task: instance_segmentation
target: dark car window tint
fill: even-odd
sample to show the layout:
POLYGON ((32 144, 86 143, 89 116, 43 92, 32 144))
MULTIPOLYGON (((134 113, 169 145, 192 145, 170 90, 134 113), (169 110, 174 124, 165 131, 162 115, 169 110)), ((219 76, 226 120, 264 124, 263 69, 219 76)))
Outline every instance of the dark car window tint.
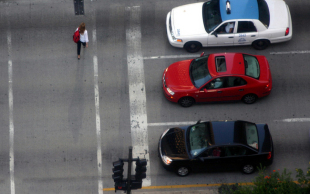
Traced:
POLYGON ((193 60, 191 63, 190 68, 190 72, 189 72, 191 80, 192 80, 193 84, 194 85, 198 88, 200 87, 211 79, 211 76, 208 69, 208 56, 204 56, 193 60))
POLYGON ((224 154, 222 154, 226 157, 235 156, 242 156, 247 155, 247 149, 245 147, 239 146, 228 146, 224 148, 224 154))
POLYGON ((215 57, 215 61, 216 69, 217 72, 226 72, 226 61, 224 56, 218 56, 220 57, 215 57))
POLYGON ((218 25, 222 23, 222 17, 221 19, 220 9, 219 0, 212 0, 203 4, 202 15, 203 13, 203 19, 205 30, 209 33, 215 29, 218 25))
POLYGON ((259 20, 263 23, 266 28, 268 28, 270 23, 270 15, 268 6, 266 2, 264 1, 266 0, 257 0, 258 4, 259 12, 259 20))
POLYGON ((243 78, 239 77, 228 77, 227 86, 228 87, 233 87, 240 86, 248 84, 247 83, 243 78))
POLYGON ((242 33, 253 32, 257 32, 257 30, 253 23, 254 22, 248 21, 239 21, 238 24, 238 28, 237 33, 242 33))

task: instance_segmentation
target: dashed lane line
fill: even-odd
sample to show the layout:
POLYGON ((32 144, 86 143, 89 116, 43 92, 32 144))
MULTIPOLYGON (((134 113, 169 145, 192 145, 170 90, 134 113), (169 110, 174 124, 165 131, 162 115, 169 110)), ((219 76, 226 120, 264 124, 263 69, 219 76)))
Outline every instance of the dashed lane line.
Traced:
MULTIPOLYGON (((143 57, 144 60, 148 60, 161 59, 174 59, 183 58, 187 58, 191 59, 192 58, 196 58, 200 56, 199 54, 194 54, 190 55, 190 54, 188 55, 177 55, 155 56, 143 57)), ((297 54, 309 54, 310 52, 310 50, 305 50, 303 51, 291 51, 275 52, 271 52, 268 54, 273 55, 280 55, 297 54)))

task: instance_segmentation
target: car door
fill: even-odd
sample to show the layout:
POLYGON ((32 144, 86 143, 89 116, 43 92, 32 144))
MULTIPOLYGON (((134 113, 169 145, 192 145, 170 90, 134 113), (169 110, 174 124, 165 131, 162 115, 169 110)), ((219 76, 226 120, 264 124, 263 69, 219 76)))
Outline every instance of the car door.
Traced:
POLYGON ((222 148, 219 146, 215 146, 217 147, 213 147, 209 148, 198 156, 195 161, 192 162, 192 169, 194 169, 200 171, 209 171, 209 170, 217 168, 221 166, 221 157, 222 157, 221 152, 222 148))
POLYGON ((225 81, 226 83, 226 77, 217 77, 208 82, 207 84, 200 88, 199 92, 196 95, 196 101, 199 102, 208 102, 217 101, 221 101, 225 99, 225 93, 223 92, 224 86, 225 81))
POLYGON ((241 100, 243 96, 247 93, 247 88, 246 86, 247 82, 242 77, 234 76, 228 76, 230 77, 226 77, 227 83, 226 81, 225 87, 222 91, 224 95, 223 100, 227 101, 236 100, 241 100))
POLYGON ((235 22, 233 21, 231 22, 227 22, 223 23, 217 28, 212 32, 209 34, 208 39, 208 46, 230 46, 234 45, 234 41, 235 35, 234 36, 235 26, 235 22), (232 31, 228 31, 227 29, 232 29, 232 31), (234 26, 231 28, 229 28, 229 26, 234 26))
POLYGON ((235 34, 234 35, 234 45, 248 45, 252 44, 253 41, 257 39, 258 33, 256 28, 253 22, 251 20, 249 21, 238 21, 237 24, 237 29, 235 34))

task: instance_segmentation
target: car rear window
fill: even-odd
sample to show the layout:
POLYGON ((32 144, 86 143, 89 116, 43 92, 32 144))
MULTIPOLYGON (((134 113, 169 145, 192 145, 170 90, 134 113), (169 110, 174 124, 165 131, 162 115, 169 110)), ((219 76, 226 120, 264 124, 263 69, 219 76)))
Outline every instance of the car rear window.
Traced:
POLYGON ((239 143, 243 144, 248 145, 256 149, 258 149, 258 133, 257 129, 256 124, 248 122, 242 121, 236 121, 234 127, 234 143, 239 143))
POLYGON ((260 73, 260 69, 258 61, 256 58, 256 57, 248 55, 243 55, 244 57, 245 73, 245 75, 252 77, 256 79, 259 79, 260 73))
POLYGON ((264 24, 266 28, 268 28, 270 23, 270 15, 268 6, 265 0, 257 0, 258 4, 259 12, 259 20, 264 24))

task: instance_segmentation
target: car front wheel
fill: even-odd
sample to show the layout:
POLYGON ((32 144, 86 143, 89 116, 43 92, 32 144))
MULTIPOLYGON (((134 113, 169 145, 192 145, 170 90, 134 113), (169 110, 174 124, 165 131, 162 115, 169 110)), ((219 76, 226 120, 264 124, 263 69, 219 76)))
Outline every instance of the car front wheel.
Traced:
POLYGON ((252 104, 257 100, 257 96, 254 94, 248 94, 246 95, 242 98, 242 101, 247 104, 252 104))
POLYGON ((184 107, 189 107, 193 105, 195 101, 194 100, 192 97, 183 97, 178 101, 181 106, 184 107))
POLYGON ((263 50, 267 48, 269 46, 270 42, 267 40, 257 40, 253 42, 252 45, 255 49, 259 50, 263 50))
POLYGON ((187 51, 191 53, 193 53, 198 52, 201 48, 202 47, 201 43, 194 41, 190 41, 192 42, 187 42, 184 46, 184 47, 186 50, 187 51))
POLYGON ((255 167, 251 164, 246 164, 242 166, 242 172, 246 174, 250 174, 254 172, 255 171, 255 167))
POLYGON ((184 166, 180 166, 176 168, 176 172, 178 176, 184 177, 188 175, 190 171, 190 169, 188 167, 184 166))

